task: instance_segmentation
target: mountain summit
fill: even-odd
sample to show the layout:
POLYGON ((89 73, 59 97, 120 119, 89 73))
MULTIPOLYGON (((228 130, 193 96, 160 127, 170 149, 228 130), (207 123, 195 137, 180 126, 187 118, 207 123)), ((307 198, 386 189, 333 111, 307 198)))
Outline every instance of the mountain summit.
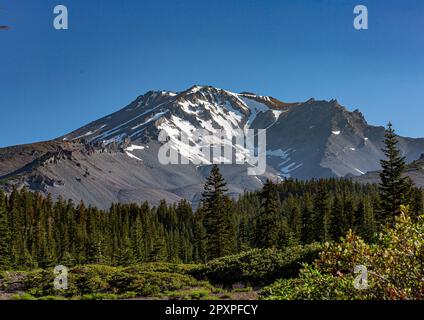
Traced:
MULTIPOLYGON (((227 134, 246 129, 266 129, 267 171, 261 176, 250 176, 246 174, 247 165, 222 165, 222 171, 228 182, 230 191, 235 195, 245 191, 259 189, 266 178, 280 179, 289 178, 304 179, 326 177, 358 176, 380 169, 379 160, 383 157, 382 150, 384 135, 384 128, 369 125, 358 110, 351 112, 334 100, 328 101, 318 101, 311 99, 305 102, 287 103, 272 97, 246 92, 236 93, 213 87, 196 85, 182 92, 149 91, 122 109, 52 141, 0 149, 0 177, 4 189, 9 190, 14 186, 20 187, 25 186, 32 190, 72 199, 105 208, 113 202, 138 202, 146 200, 156 204, 161 198, 172 202, 185 197, 196 204, 205 177, 209 172, 209 165, 161 165, 158 160, 158 151, 161 146, 158 137, 160 131, 165 131, 171 140, 177 140, 178 133, 182 132, 189 136, 198 128, 212 132, 223 128, 227 134)), ((399 137, 399 146, 408 162, 418 159, 424 151, 424 139, 416 139, 399 137)))

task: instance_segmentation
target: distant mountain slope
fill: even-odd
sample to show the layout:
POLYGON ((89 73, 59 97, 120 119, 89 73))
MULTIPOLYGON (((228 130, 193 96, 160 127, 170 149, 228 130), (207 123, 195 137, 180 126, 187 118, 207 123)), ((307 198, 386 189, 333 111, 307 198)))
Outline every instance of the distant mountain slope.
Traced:
MULTIPOLYGON (((212 132, 217 129, 225 129, 228 138, 247 129, 267 129, 267 171, 259 177, 247 175, 248 165, 220 165, 229 184, 230 192, 235 196, 243 191, 259 189, 266 178, 279 179, 290 177, 302 179, 336 176, 359 176, 367 172, 379 170, 384 136, 384 128, 369 125, 359 111, 350 112, 336 101, 318 101, 311 99, 305 102, 287 103, 274 98, 245 92, 239 94, 209 86, 194 86, 182 92, 149 91, 122 109, 52 141, 0 149, 0 179, 2 188, 8 190, 15 186, 25 186, 32 190, 73 199, 106 208, 113 202, 141 202, 146 200, 157 204, 161 198, 172 202, 184 197, 197 204, 204 181, 209 172, 210 165, 161 165, 158 160, 158 151, 161 145, 158 141, 159 131, 164 130, 172 141, 178 144, 178 134, 182 131, 189 137, 191 146, 182 150, 183 155, 191 160, 201 160, 203 156, 196 151, 200 142, 195 140, 193 133, 197 128, 212 132)), ((409 162, 418 158, 424 151, 424 139, 416 139, 399 137, 399 146, 409 162)), ((232 146, 244 155, 247 151, 245 146, 232 146)))
MULTIPOLYGON (((419 187, 424 188, 424 153, 419 159, 407 165, 405 172, 405 175, 410 177, 415 184, 415 185, 419 187)), ((379 178, 380 171, 372 171, 360 176, 353 177, 354 180, 363 183, 380 183, 380 176, 379 178)))

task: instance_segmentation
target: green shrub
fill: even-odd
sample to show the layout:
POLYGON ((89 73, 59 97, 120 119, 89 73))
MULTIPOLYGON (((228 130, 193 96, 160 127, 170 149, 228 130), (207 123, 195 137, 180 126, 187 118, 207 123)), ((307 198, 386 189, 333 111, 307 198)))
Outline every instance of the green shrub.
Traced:
POLYGON ((132 299, 137 297, 138 296, 137 293, 132 291, 129 291, 119 295, 118 298, 119 299, 132 299))
POLYGON ((69 273, 68 282, 68 290, 66 290, 66 295, 80 295, 87 294, 95 292, 96 293, 106 293, 109 289, 108 283, 105 278, 91 272, 89 273, 81 274, 69 273))
POLYGON ((35 300, 37 299, 30 294, 28 293, 24 293, 22 294, 15 294, 11 296, 11 299, 14 300, 35 300))
POLYGON ((424 287, 423 283, 424 275, 423 263, 424 259, 424 216, 415 221, 410 217, 407 208, 403 206, 401 215, 396 218, 396 222, 393 228, 387 228, 380 234, 376 243, 371 245, 366 243, 351 232, 339 243, 326 244, 323 251, 313 265, 306 265, 297 279, 279 280, 270 286, 263 289, 260 293, 261 299, 372 299, 376 300, 391 299, 420 300, 424 299, 424 287), (356 265, 362 265, 367 268, 368 276, 367 283, 369 287, 359 290, 354 288, 354 280, 356 276, 353 272, 356 265))
POLYGON ((202 266, 197 267, 190 272, 197 278, 202 279, 207 279, 214 283, 221 283, 228 286, 236 282, 242 282, 252 284, 267 284, 272 282, 279 278, 287 278, 296 277, 301 267, 301 262, 311 262, 317 257, 321 247, 315 243, 311 245, 290 247, 284 250, 264 249, 255 249, 238 254, 215 259, 202 266))
POLYGON ((38 300, 68 300, 65 297, 61 296, 45 296, 38 298, 38 300))
POLYGON ((141 289, 139 292, 140 295, 145 296, 154 297, 161 294, 161 289, 158 285, 150 283, 146 283, 141 289))
POLYGON ((138 294, 144 296, 155 296, 162 292, 169 290, 177 290, 182 288, 194 286, 200 282, 188 275, 176 273, 162 272, 154 272, 150 271, 148 272, 144 272, 137 274, 131 274, 124 272, 117 273, 110 277, 108 282, 112 291, 119 293, 130 291, 136 292, 138 294))
POLYGON ((194 264, 180 264, 161 262, 151 262, 147 263, 144 263, 130 266, 123 269, 123 271, 132 274, 146 272, 162 272, 175 273, 186 274, 198 266, 194 264))
POLYGON ((121 271, 116 272, 108 278, 108 283, 112 291, 116 293, 123 293, 128 291, 132 291, 136 292, 139 288, 144 286, 144 278, 136 274, 131 274, 121 271))
POLYGON ((205 283, 200 282, 191 276, 183 274, 162 272, 147 272, 143 274, 144 279, 146 284, 147 283, 151 286, 157 286, 161 292, 168 290, 170 291, 175 290, 191 287, 198 286, 205 283))
POLYGON ((24 277, 25 279, 26 274, 25 272, 15 271, 1 271, 0 274, 0 290, 6 291, 11 290, 13 285, 18 283, 18 281, 23 279, 24 277))
POLYGON ((271 300, 329 300, 352 299, 355 295, 355 290, 352 284, 354 278, 352 277, 337 278, 327 274, 324 274, 308 265, 305 265, 304 269, 301 270, 299 278, 285 279, 278 280, 271 285, 264 288, 260 291, 260 299, 271 300))
POLYGON ((86 294, 81 297, 81 300, 114 300, 118 299, 118 296, 116 294, 104 293, 94 293, 92 294, 86 294))
POLYGON ((252 292, 253 290, 253 288, 251 287, 247 287, 243 288, 239 288, 233 289, 233 292, 252 292))
MULTIPOLYGON (((124 268, 99 265, 91 265, 77 266, 69 270, 68 275, 68 290, 55 290, 53 284, 55 276, 52 270, 48 269, 44 270, 37 270, 23 273, 23 275, 19 275, 26 291, 34 297, 57 296, 63 296, 68 298, 81 296, 91 298, 90 295, 112 294, 121 295, 131 292, 139 296, 150 296, 155 297, 167 290, 178 290, 191 287, 202 286, 210 286, 209 284, 198 280, 185 272, 193 269, 193 265, 179 265, 167 263, 147 263, 124 268)), ((11 279, 19 276, 13 273, 3 272, 1 275, 0 284, 2 287, 7 286, 11 279)))
POLYGON ((48 296, 53 296, 58 292, 54 288, 53 284, 55 276, 52 270, 36 270, 28 272, 26 276, 23 280, 24 285, 28 293, 35 297, 48 296))
POLYGON ((183 300, 194 300, 209 299, 210 297, 210 290, 208 289, 199 288, 199 289, 188 290, 176 291, 165 292, 164 295, 170 299, 183 300))
POLYGON ((190 293, 190 297, 195 300, 198 300, 207 298, 209 296, 210 292, 209 290, 202 289, 198 289, 196 290, 192 290, 190 293))

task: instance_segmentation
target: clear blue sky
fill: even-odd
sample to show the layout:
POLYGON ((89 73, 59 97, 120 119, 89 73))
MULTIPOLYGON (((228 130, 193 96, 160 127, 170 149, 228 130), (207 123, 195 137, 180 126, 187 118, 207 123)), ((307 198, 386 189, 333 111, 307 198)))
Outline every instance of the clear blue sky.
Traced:
POLYGON ((154 0, 150 1, 110 0, 19 0, 0 1, 0 25, 10 25, 10 30, 0 30, 0 146, 26 143, 58 137, 89 122, 123 107, 137 96, 151 89, 182 90, 194 84, 208 84, 234 91, 251 91, 276 97, 284 101, 304 101, 311 97, 322 99, 336 98, 351 110, 359 108, 371 124, 382 125, 391 120, 400 135, 424 137, 424 0, 385 0, 363 1, 333 0, 296 1, 270 0, 154 0), (53 27, 53 6, 64 3, 69 9, 69 31, 56 31, 53 27), (356 31, 353 27, 353 7, 358 4, 366 4, 369 10, 369 31, 356 31))

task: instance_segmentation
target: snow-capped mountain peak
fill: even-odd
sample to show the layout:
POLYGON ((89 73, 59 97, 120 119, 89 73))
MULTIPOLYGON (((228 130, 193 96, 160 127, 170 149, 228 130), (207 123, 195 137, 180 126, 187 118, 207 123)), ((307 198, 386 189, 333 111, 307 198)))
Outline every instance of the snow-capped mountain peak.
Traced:
POLYGON ((127 107, 113 114, 98 120, 65 136, 65 140, 83 139, 95 143, 109 144, 113 142, 121 143, 126 138, 136 140, 154 134, 155 130, 166 125, 177 128, 184 123, 188 123, 193 127, 206 129, 210 131, 221 129, 228 131, 250 127, 259 115, 270 113, 274 116, 274 122, 279 116, 286 105, 274 98, 259 96, 251 94, 239 94, 213 87, 196 85, 184 91, 176 93, 167 91, 150 91, 139 97, 127 107))
MULTIPOLYGON (((383 158, 384 128, 369 125, 358 110, 351 112, 334 100, 322 101, 310 99, 305 102, 286 103, 272 97, 248 92, 237 93, 209 86, 197 85, 183 91, 150 91, 138 97, 123 109, 104 117, 53 141, 37 144, 0 149, 0 177, 6 177, 8 182, 6 188, 24 186, 32 190, 72 199, 105 208, 113 202, 137 202, 147 200, 156 205, 162 198, 172 202, 185 197, 195 203, 199 198, 205 177, 209 174, 207 161, 199 151, 199 144, 206 143, 210 133, 225 129, 225 138, 241 156, 238 160, 245 158, 249 150, 244 145, 232 143, 232 138, 245 133, 247 129, 266 129, 266 171, 263 175, 251 176, 247 174, 248 165, 233 164, 221 166, 231 193, 235 196, 247 190, 257 190, 265 179, 291 178, 302 179, 326 177, 357 176, 380 169, 379 160, 383 158), (180 154, 191 162, 186 165, 164 165, 158 158, 160 148, 170 140, 178 150, 180 154), (181 133, 188 137, 188 145, 178 139, 181 133), (166 142, 160 139, 162 132, 168 136, 166 142), (199 129, 205 130, 206 134, 199 137, 199 129)), ((409 162, 419 158, 424 151, 424 139, 417 139, 398 137, 399 147, 409 162)), ((223 161, 229 160, 219 157, 223 161)))
MULTIPOLYGON (((383 127, 372 127, 367 124, 362 114, 357 110, 350 112, 334 99, 330 101, 318 101, 311 98, 305 102, 286 103, 272 97, 248 92, 236 93, 211 86, 195 85, 181 92, 159 91, 150 91, 140 96, 128 106, 108 116, 93 122, 63 137, 66 141, 81 140, 100 145, 123 144, 147 145, 152 141, 158 141, 159 132, 163 130, 177 146, 180 132, 190 137, 197 128, 211 133, 223 129, 229 139, 237 132, 253 129, 267 129, 268 163, 283 177, 294 177, 305 178, 323 176, 343 176, 349 174, 356 175, 378 169, 384 131, 383 127)), ((407 159, 413 160, 423 152, 415 149, 407 154, 407 159)), ((194 147, 198 147, 194 138, 190 142, 194 147)))

